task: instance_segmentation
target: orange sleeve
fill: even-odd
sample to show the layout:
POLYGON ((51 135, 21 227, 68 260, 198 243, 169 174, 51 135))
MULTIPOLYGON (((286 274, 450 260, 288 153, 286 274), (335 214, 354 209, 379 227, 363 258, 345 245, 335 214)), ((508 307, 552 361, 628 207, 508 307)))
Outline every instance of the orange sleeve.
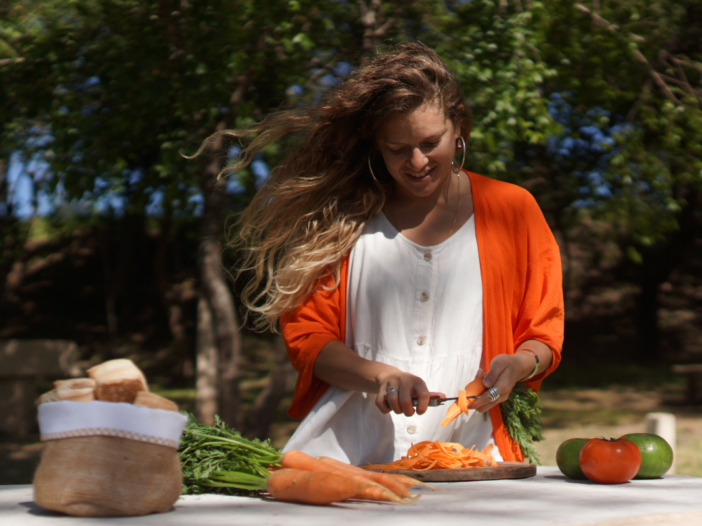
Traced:
MULTIPOLYGON (((564 310, 561 280, 560 252, 549 227, 535 199, 523 188, 468 172, 472 184, 476 226, 476 235, 479 249, 484 300, 484 365, 487 370, 491 361, 499 354, 512 354, 523 341, 535 339, 551 347, 553 359, 549 367, 525 384, 538 392, 542 379, 556 368, 560 362, 563 334, 564 310)), ((522 462, 524 458, 522 451, 509 434, 502 418, 500 405, 489 410, 496 444, 504 460, 522 462)))
POLYGON ((557 368, 561 360, 561 352, 564 335, 564 305, 562 283, 562 272, 559 247, 535 200, 531 197, 527 210, 530 226, 527 242, 529 258, 526 269, 526 282, 514 332, 514 345, 515 349, 526 340, 537 340, 547 345, 552 351, 552 361, 549 367, 538 374, 525 384, 538 392, 542 380, 557 368))
POLYGON ((314 293, 296 309, 281 316, 280 321, 281 330, 286 346, 287 352, 293 366, 299 372, 293 397, 288 413, 292 418, 303 418, 312 408, 326 390, 329 385, 314 376, 314 363, 321 349, 329 342, 335 340, 345 341, 346 296, 346 286, 348 271, 348 255, 342 262, 339 285, 330 290, 324 288, 333 286, 334 280, 331 276, 326 279, 318 291, 314 293))
MULTIPOLYGON (((556 369, 561 359, 561 350, 563 341, 564 307, 562 288, 562 275, 559 249, 538 205, 531 195, 522 194, 523 198, 519 222, 523 228, 515 229, 521 237, 519 247, 514 256, 513 290, 514 294, 510 316, 512 331, 513 353, 525 340, 537 340, 552 348, 552 364, 527 382, 525 386, 538 392, 542 379, 556 369)), ((504 460, 524 462, 524 455, 520 448, 510 435, 502 418, 500 405, 490 410, 496 444, 504 460)))

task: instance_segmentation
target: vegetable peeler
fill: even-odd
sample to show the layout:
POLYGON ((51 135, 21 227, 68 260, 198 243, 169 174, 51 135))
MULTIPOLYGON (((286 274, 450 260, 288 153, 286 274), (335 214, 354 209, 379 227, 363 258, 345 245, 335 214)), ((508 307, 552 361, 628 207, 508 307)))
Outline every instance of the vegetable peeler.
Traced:
MULTIPOLYGON (((451 398, 431 397, 429 402, 428 407, 436 407, 441 406, 444 402, 451 401, 455 401, 459 398, 455 397, 451 398)), ((415 408, 418 404, 418 398, 412 398, 412 403, 415 408)), ((466 399, 476 399, 480 398, 480 396, 467 396, 466 399)))

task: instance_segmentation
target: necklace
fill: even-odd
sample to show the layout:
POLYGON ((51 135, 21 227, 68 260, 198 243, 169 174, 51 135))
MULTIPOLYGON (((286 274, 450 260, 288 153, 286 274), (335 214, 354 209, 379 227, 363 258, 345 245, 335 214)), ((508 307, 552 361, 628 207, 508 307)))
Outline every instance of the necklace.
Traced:
MULTIPOLYGON (((457 219, 460 209, 461 202, 460 185, 460 171, 457 175, 457 189, 458 199, 456 209, 455 211, 451 229, 447 238, 450 238, 454 231, 457 219)), ((394 213, 390 206, 386 206, 385 211, 388 219, 393 225, 397 224, 395 220, 394 213)))

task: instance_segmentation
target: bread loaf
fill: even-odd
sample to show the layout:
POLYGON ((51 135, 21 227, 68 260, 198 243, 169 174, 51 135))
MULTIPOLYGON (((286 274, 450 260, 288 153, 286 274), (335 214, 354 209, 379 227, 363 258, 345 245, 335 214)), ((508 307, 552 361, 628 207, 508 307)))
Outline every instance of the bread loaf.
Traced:
POLYGON ((76 379, 59 380, 53 381, 54 388, 62 388, 67 387, 71 389, 92 388, 96 388, 96 383, 94 379, 90 378, 74 378, 76 379))
POLYGON ((174 402, 150 392, 141 391, 137 394, 133 405, 137 407, 142 407, 156 409, 161 409, 171 411, 178 411, 178 407, 174 402))
POLYGON ((138 393, 142 391, 148 391, 148 385, 145 377, 141 371, 130 359, 114 359, 90 368, 87 372, 90 377, 95 380, 97 385, 95 392, 96 398, 101 401, 133 403, 138 393))
POLYGON ((63 401, 88 402, 95 400, 95 389, 96 383, 93 379, 87 378, 80 379, 60 380, 54 382, 54 389, 42 395, 37 399, 36 404, 63 401))
POLYGON ((45 393, 38 397, 35 403, 37 406, 44 403, 57 402, 63 400, 59 395, 56 389, 52 389, 52 390, 45 393))

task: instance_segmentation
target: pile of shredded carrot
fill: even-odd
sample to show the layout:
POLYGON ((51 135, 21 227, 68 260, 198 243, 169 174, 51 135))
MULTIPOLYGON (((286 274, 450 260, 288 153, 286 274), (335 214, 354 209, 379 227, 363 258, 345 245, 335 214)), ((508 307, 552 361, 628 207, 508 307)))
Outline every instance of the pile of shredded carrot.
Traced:
POLYGON ((441 443, 437 441, 423 441, 410 447, 406 456, 390 464, 379 464, 363 466, 367 469, 379 469, 383 471, 392 470, 412 470, 421 471, 435 469, 470 468, 488 466, 499 467, 491 454, 493 447, 492 443, 485 447, 482 451, 478 451, 475 446, 471 448, 466 448, 457 443, 441 443))

